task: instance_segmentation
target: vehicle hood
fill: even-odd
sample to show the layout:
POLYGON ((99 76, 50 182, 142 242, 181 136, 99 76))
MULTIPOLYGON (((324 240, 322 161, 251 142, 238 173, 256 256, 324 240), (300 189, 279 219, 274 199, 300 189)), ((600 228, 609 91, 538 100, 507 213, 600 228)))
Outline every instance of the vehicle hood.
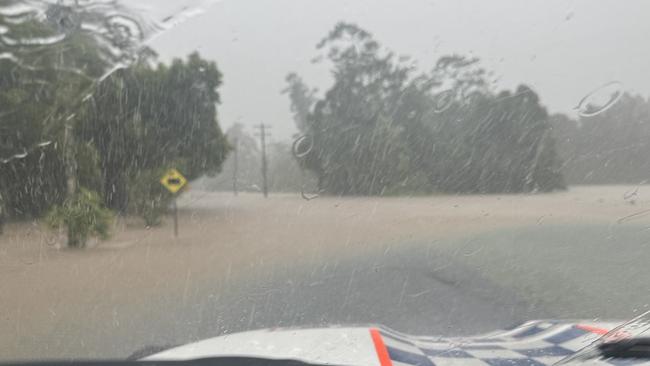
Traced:
MULTIPOLYGON (((268 329, 225 335, 177 347, 149 356, 146 360, 182 360, 211 357, 238 356, 278 359, 293 359, 315 364, 326 364, 368 366, 453 366, 461 365, 480 366, 533 366, 552 365, 586 347, 623 322, 566 322, 546 321, 530 321, 513 328, 469 337, 437 337, 408 335, 383 327, 336 327, 313 329, 268 329)), ((611 365, 650 364, 643 360, 613 360, 593 359, 589 363, 611 365)))

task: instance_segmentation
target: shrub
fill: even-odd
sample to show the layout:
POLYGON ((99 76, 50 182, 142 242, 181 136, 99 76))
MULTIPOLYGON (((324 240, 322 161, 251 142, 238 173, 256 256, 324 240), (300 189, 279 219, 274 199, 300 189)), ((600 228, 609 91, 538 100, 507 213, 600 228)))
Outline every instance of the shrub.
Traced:
POLYGON ((66 199, 62 205, 54 206, 46 216, 46 222, 51 228, 56 229, 64 226, 67 230, 67 246, 74 248, 81 248, 85 247, 87 240, 90 236, 97 236, 101 239, 107 239, 109 235, 109 229, 112 219, 112 215, 111 211, 103 207, 101 199, 97 193, 81 187, 78 192, 70 198, 66 199))

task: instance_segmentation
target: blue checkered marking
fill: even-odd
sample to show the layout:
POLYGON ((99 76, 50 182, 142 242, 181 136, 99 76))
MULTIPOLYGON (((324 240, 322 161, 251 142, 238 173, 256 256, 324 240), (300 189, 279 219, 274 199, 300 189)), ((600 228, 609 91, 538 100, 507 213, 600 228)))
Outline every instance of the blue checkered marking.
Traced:
MULTIPOLYGON (((511 349, 498 344, 500 342, 506 342, 506 340, 498 338, 483 338, 475 340, 483 344, 470 344, 440 349, 423 348, 409 340, 393 334, 382 332, 382 335, 395 341, 417 347, 420 352, 402 350, 391 346, 386 347, 390 358, 394 361, 415 366, 435 366, 434 360, 428 357, 439 359, 447 358, 466 359, 477 358, 471 354, 471 350, 501 350, 506 349, 519 353, 527 358, 499 358, 495 357, 478 359, 490 366, 545 366, 544 362, 533 359, 537 357, 564 357, 574 354, 573 350, 561 347, 561 344, 590 333, 574 326, 552 336, 543 339, 552 345, 543 348, 511 349)), ((522 338, 540 333, 547 329, 534 325, 511 337, 516 338, 522 338)), ((639 362, 635 362, 616 360, 606 360, 613 366, 633 366, 639 362)))
POLYGON ((571 355, 576 352, 571 350, 555 345, 557 346, 553 346, 541 348, 525 349, 517 350, 515 351, 529 357, 534 357, 557 356, 566 356, 571 355))
POLYGON ((492 366, 514 366, 512 365, 521 366, 547 366, 540 362, 533 359, 523 359, 501 358, 492 358, 488 359, 480 359, 492 366))
POLYGON ((560 333, 554 335, 550 337, 543 339, 550 343, 556 344, 560 344, 574 339, 583 336, 589 332, 578 328, 574 326, 560 333))
POLYGON ((434 366, 433 362, 426 356, 421 354, 417 354, 409 352, 403 350, 399 350, 391 347, 386 347, 391 360, 399 362, 416 366, 434 366))

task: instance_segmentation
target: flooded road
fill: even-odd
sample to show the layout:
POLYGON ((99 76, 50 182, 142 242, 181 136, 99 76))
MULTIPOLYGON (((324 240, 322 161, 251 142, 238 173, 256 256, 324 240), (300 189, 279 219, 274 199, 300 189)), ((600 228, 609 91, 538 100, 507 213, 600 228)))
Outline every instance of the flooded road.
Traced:
POLYGON ((645 187, 639 188, 639 198, 633 205, 622 197, 629 187, 576 187, 567 192, 543 195, 453 196, 366 198, 321 197, 307 202, 296 195, 271 195, 266 201, 261 195, 199 192, 189 192, 180 199, 180 236, 174 239, 170 220, 158 228, 146 229, 133 220, 118 220, 113 238, 83 251, 59 250, 51 234, 36 223, 10 224, 0 240, 0 353, 4 359, 125 357, 145 345, 173 345, 217 335, 256 328, 379 323, 407 333, 456 335, 483 332, 535 318, 630 318, 650 304, 650 267, 650 218, 644 215, 650 200, 644 200, 645 187))

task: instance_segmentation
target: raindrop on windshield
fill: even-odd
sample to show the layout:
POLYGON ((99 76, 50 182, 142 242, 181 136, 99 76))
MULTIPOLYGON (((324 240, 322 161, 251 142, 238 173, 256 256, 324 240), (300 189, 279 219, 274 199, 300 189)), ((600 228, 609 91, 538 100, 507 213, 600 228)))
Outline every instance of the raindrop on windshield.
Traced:
POLYGON ((439 93, 435 98, 435 102, 434 111, 437 113, 441 113, 448 109, 453 103, 453 98, 454 94, 452 90, 446 90, 439 93))
POLYGON ((319 194, 308 194, 304 192, 304 189, 301 189, 301 197, 306 200, 309 201, 311 200, 319 197, 319 194))
POLYGON ((612 81, 596 89, 589 93, 580 101, 575 109, 581 117, 592 117, 604 112, 613 106, 621 97, 623 93, 623 84, 617 81, 612 81))
POLYGON ((309 154, 313 148, 313 137, 306 135, 302 135, 296 139, 293 143, 292 148, 293 155, 297 158, 302 158, 309 154))
POLYGON ((74 11, 72 7, 57 4, 51 6, 46 12, 46 17, 47 21, 55 27, 60 32, 68 34, 75 31, 79 28, 81 24, 81 20, 78 14, 74 11))
POLYGON ((138 1, 136 9, 122 1, 112 0, 104 1, 59 1, 55 3, 50 1, 17 3, 6 5, 0 5, 0 16, 7 24, 19 24, 39 20, 51 26, 51 31, 46 35, 24 34, 4 23, 0 28, 0 47, 4 50, 0 58, 11 60, 23 67, 41 66, 38 63, 39 58, 31 57, 35 50, 30 46, 40 46, 39 53, 54 52, 62 45, 75 40, 77 34, 93 39, 100 50, 97 54, 103 58, 101 67, 93 68, 93 72, 73 65, 53 65, 57 68, 73 67, 80 74, 92 79, 103 78, 119 67, 128 66, 137 56, 137 51, 158 35, 172 28, 179 23, 202 12, 214 1, 210 0, 184 0, 165 6, 156 1, 138 1))
MULTIPOLYGON (((302 135, 295 139, 292 145, 292 153, 296 159, 301 159, 305 157, 312 151, 314 144, 313 138, 309 135, 302 135)), ((305 173, 304 168, 301 171, 301 186, 300 193, 302 198, 308 201, 319 197, 318 193, 313 194, 309 194, 305 192, 305 173)))

